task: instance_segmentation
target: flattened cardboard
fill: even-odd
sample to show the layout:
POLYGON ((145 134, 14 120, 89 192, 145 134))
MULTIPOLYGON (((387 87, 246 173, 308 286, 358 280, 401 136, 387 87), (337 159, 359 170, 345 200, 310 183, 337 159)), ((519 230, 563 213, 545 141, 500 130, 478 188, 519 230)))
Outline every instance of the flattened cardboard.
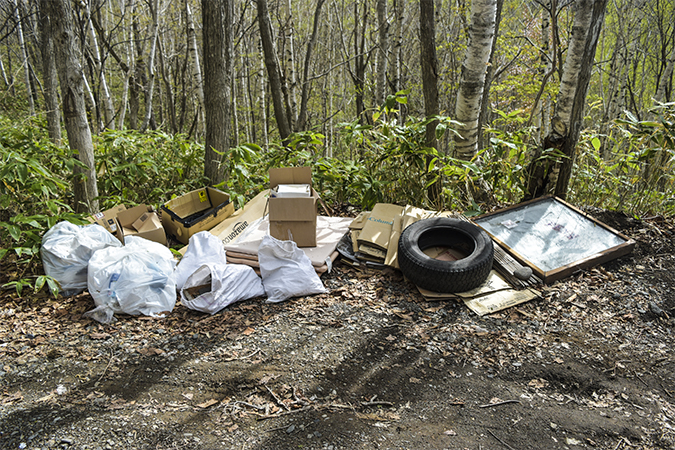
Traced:
POLYGON ((199 232, 212 229, 234 212, 234 206, 228 194, 211 187, 194 190, 166 202, 162 207, 162 223, 168 234, 172 235, 183 244, 187 244, 191 236, 199 232))
POLYGON ((378 203, 373 208, 368 219, 360 233, 358 239, 359 246, 364 245, 375 247, 387 252, 395 218, 401 215, 404 209, 402 206, 392 204, 378 203))
MULTIPOLYGON (((311 187, 311 197, 299 198, 269 198, 269 232, 271 236, 283 240, 293 240, 300 247, 316 247, 316 235, 317 203, 320 195, 311 187)), ((281 184, 312 184, 311 167, 293 167, 289 168, 274 168, 269 170, 270 190, 281 184)))

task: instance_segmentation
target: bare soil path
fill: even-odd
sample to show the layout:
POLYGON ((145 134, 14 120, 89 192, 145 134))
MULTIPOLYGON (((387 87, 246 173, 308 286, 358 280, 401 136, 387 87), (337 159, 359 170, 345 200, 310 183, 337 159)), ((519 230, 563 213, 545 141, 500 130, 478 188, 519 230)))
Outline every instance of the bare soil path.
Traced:
POLYGON ((259 299, 236 304, 211 317, 179 306, 165 320, 122 316, 109 326, 81 318, 94 305, 87 293, 71 298, 17 297, 6 291, 0 299, 0 449, 373 449, 675 449, 675 225, 660 219, 636 221, 619 214, 593 211, 599 219, 636 239, 637 245, 633 254, 543 288, 543 298, 481 318, 457 302, 428 302, 396 272, 359 272, 340 264, 322 278, 329 293, 267 305, 259 299))

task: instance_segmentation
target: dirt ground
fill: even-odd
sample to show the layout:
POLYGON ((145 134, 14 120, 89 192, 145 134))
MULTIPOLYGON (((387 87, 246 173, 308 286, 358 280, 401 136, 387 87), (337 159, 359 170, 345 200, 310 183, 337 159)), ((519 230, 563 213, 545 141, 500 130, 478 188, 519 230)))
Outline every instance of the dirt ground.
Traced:
POLYGON ((81 317, 95 305, 88 294, 54 300, 46 297, 19 298, 5 290, 0 301, 0 449, 428 449, 675 449, 675 252, 673 222, 658 218, 636 221, 618 213, 590 212, 637 241, 633 254, 542 288, 543 297, 482 318, 457 301, 428 302, 395 271, 358 271, 340 263, 322 279, 329 293, 269 305, 258 299, 234 304, 212 317, 178 305, 166 319, 124 316, 108 326, 81 317))

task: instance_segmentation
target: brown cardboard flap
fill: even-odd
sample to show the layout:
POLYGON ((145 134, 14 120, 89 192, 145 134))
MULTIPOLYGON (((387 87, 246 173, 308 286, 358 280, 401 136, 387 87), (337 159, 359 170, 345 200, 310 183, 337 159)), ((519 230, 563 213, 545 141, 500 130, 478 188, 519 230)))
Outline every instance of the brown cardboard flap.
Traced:
POLYGON ((289 168, 273 168, 269 169, 270 188, 273 188, 280 184, 312 184, 312 176, 311 167, 291 167, 289 168))
POLYGON ((270 221, 311 221, 315 222, 317 214, 316 207, 317 197, 313 197, 307 198, 296 198, 270 199, 269 208, 270 221))
POLYGON ((395 217, 400 216, 405 208, 401 206, 390 204, 379 203, 374 206, 368 219, 359 235, 358 244, 366 244, 377 247, 385 251, 388 249, 390 237, 392 233, 393 225, 395 217))
POLYGON ((180 218, 184 218, 195 213, 209 209, 212 205, 209 199, 209 194, 206 188, 195 190, 170 200, 164 204, 166 207, 180 218))

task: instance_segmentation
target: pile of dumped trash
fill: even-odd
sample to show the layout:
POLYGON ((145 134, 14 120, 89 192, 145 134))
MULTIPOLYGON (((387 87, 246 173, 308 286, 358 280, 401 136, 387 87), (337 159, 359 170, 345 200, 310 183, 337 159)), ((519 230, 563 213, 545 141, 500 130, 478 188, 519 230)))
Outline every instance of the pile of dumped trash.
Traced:
POLYGON ((279 302, 291 297, 309 295, 325 292, 325 288, 309 259, 293 241, 282 241, 268 235, 264 237, 259 249, 260 277, 250 265, 228 263, 221 241, 211 233, 203 231, 191 236, 187 251, 178 263, 169 249, 161 244, 136 236, 126 236, 124 245, 99 224, 75 225, 68 222, 59 222, 44 235, 41 251, 45 273, 58 281, 64 295, 74 295, 88 290, 97 307, 84 315, 103 323, 110 323, 116 313, 135 315, 162 316, 173 311, 179 292, 182 304, 189 308, 213 314, 234 302, 267 295, 267 302, 279 302))
POLYGON ((379 204, 355 218, 327 217, 316 214, 320 197, 312 187, 310 167, 270 169, 270 189, 260 193, 236 212, 227 194, 208 186, 170 200, 161 207, 161 217, 150 206, 140 205, 127 210, 123 204, 90 217, 91 225, 77 225, 67 222, 58 223, 43 236, 41 252, 45 273, 58 281, 63 295, 72 295, 88 290, 97 306, 85 315, 105 324, 113 320, 115 314, 162 316, 172 312, 178 298, 188 308, 213 314, 235 302, 263 296, 271 302, 326 292, 319 275, 329 271, 338 257, 352 266, 379 269, 386 267, 400 269, 426 299, 459 299, 480 316, 539 297, 534 285, 559 279, 581 269, 631 252, 635 243, 556 198, 539 199, 479 217, 472 222, 457 213, 427 211, 413 206, 379 204), (183 245, 180 262, 167 246, 167 233, 183 245))

